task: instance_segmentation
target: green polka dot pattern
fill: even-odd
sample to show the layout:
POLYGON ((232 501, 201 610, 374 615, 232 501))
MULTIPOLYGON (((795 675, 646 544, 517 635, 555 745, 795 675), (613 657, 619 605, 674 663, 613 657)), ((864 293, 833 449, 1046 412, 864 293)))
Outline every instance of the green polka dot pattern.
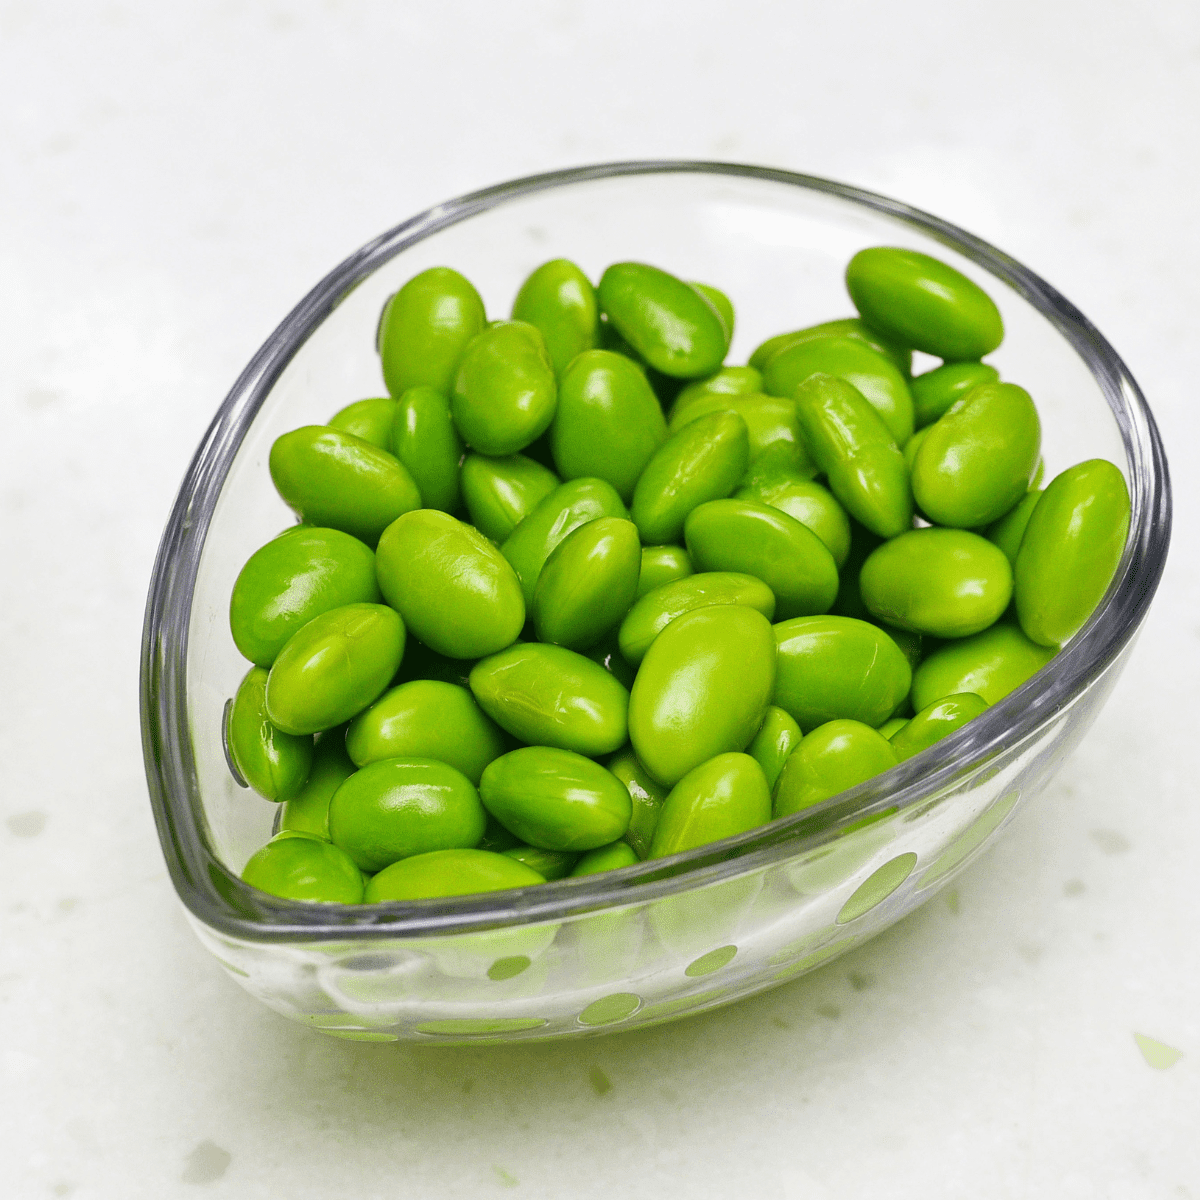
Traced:
POLYGON ((488 978, 494 981, 502 981, 515 977, 527 969, 531 964, 530 958, 524 954, 497 959, 489 968, 487 972, 488 978))
POLYGON ((853 894, 843 906, 836 919, 836 924, 845 924, 860 917, 881 903, 905 882, 915 867, 917 860, 916 853, 907 853, 894 858, 876 870, 853 894))
POLYGON ((626 1019, 634 1014, 642 1004, 641 997, 632 993, 617 993, 601 998, 588 1005, 577 1018, 582 1025, 597 1026, 612 1024, 626 1019))
POLYGON ((699 977, 713 973, 728 964, 737 955, 737 947, 733 945, 726 945, 710 952, 696 959, 685 968, 685 975, 692 977, 699 977))

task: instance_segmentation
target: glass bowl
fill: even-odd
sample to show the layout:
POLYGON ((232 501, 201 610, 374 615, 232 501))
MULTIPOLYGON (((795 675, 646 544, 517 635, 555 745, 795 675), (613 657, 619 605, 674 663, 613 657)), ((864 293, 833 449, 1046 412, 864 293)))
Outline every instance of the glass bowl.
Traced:
POLYGON ((521 179, 449 201, 408 220, 351 255, 308 294, 254 356, 215 417, 187 472, 162 540, 148 601, 142 660, 142 723, 148 786, 170 875, 199 938, 243 987, 275 1010, 327 1034, 359 1040, 496 1041, 585 1035, 676 1019, 793 979, 892 924, 947 884, 1047 782, 1089 727, 1116 680, 1159 582, 1170 538, 1170 490, 1163 446, 1139 389, 1114 350, 1074 306, 1021 264, 961 229, 893 200, 828 180, 728 163, 637 162, 587 167, 521 179), (271 486, 266 457, 275 437, 383 389, 373 338, 382 303, 408 278, 431 265, 451 264, 473 280, 493 315, 505 314, 526 273, 550 257, 569 256, 595 279, 609 262, 637 258, 722 287, 738 306, 738 327, 729 361, 738 363, 766 335, 852 313, 841 279, 853 252, 877 243, 932 252, 984 284, 1000 305, 1008 335, 990 361, 1032 393, 1042 413, 1047 478, 1083 458, 1106 457, 1125 470, 1133 500, 1129 538, 1114 581, 1088 624, 1046 668, 982 716, 912 759, 819 807, 681 855, 599 875, 480 896, 367 906, 317 905, 272 898, 240 882, 243 863, 271 834, 277 807, 239 786, 225 763, 220 732, 223 710, 246 668, 228 633, 228 599, 237 573, 252 552, 294 520, 271 486))

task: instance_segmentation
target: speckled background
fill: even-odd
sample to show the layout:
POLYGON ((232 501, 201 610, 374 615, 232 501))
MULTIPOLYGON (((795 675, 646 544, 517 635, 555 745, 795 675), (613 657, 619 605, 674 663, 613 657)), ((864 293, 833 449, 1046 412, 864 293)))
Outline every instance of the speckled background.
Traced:
POLYGON ((0 2, 0 539, 0 779, 1 1189, 6 1196, 108 1200, 531 1197, 998 1200, 1200 1199, 1199 799, 1193 778, 1198 675, 1196 326, 1200 317, 1200 9, 1192 2, 839 3, 505 3, 60 3, 0 2), (1125 356, 1157 413, 1175 466, 1177 533, 1166 578, 1131 665, 1096 727, 1047 793, 953 889, 883 936, 794 984, 690 1022, 584 1042, 508 1048, 415 1048, 330 1042, 272 1015, 225 978, 188 931, 165 874, 144 792, 137 719, 137 656, 144 597, 158 536, 192 449, 237 372, 306 287, 357 245, 431 202, 521 173, 596 160, 659 156, 720 157, 820 173, 886 192, 946 216, 1016 255, 1077 302, 1125 356))

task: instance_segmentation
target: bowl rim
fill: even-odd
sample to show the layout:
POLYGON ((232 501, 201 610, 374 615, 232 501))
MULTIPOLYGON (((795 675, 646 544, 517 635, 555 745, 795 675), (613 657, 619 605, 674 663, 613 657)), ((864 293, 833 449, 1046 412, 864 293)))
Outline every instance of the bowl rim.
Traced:
POLYGON ((191 915, 217 933, 252 942, 310 942, 424 937, 566 918, 609 907, 640 904, 756 871, 832 841, 870 818, 911 808, 927 796, 973 775, 996 757, 1032 737, 1113 667, 1136 635, 1163 574, 1171 533, 1171 488, 1164 446, 1145 398, 1122 359, 1082 312, 1043 279, 1002 251, 948 221, 884 195, 828 179, 776 168, 721 161, 637 160, 595 164, 526 176, 462 195, 424 210, 362 246, 320 280, 274 330, 243 370, 210 424, 187 469, 162 536, 147 598, 142 645, 140 685, 142 739, 148 790, 164 855, 177 893, 191 915), (350 906, 291 901, 267 895, 247 885, 219 860, 208 844, 188 722, 187 656, 193 592, 207 533, 226 476, 251 422, 282 372, 307 339, 350 291, 385 262, 426 237, 478 214, 540 192, 619 177, 683 174, 733 177, 783 184, 849 202, 909 226, 954 250, 1012 288, 1043 315, 1084 361, 1114 414, 1125 448, 1132 505, 1129 536, 1113 581, 1086 625, 1048 665, 978 718, 909 760, 813 808, 695 850, 611 872, 519 889, 443 899, 350 906))

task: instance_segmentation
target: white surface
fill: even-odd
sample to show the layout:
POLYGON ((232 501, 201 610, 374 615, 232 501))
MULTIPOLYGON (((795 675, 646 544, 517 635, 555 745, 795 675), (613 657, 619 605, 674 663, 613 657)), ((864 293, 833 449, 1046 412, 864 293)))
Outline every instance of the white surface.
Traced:
POLYGON ((1200 1197, 1200 940, 1197 936, 1200 807, 1193 778, 1198 640, 1195 332, 1200 306, 1196 198, 1200 177, 1200 12, 1194 3, 827 4, 340 3, 38 4, 0 4, 0 346, 3 688, 0 692, 3 1086, 0 1090, 0 1189, 6 1197, 264 1197, 763 1197, 770 1200, 1200 1197), (1041 802, 955 889, 882 937, 805 979, 719 1013, 640 1033, 526 1048, 414 1049, 330 1042, 269 1013, 222 976, 185 927, 163 868, 142 781, 135 684, 142 605, 159 533, 188 458, 227 387, 267 333, 311 283, 354 247, 426 204, 518 174, 588 161, 664 155, 732 158, 820 173, 890 193, 964 224, 1038 270, 1082 307, 1124 355, 1153 403, 1175 463, 1177 529, 1172 562, 1132 664, 1095 729, 1041 802), (1154 1070, 1137 1050, 1135 1031, 1183 1051, 1172 1067, 1154 1070))

